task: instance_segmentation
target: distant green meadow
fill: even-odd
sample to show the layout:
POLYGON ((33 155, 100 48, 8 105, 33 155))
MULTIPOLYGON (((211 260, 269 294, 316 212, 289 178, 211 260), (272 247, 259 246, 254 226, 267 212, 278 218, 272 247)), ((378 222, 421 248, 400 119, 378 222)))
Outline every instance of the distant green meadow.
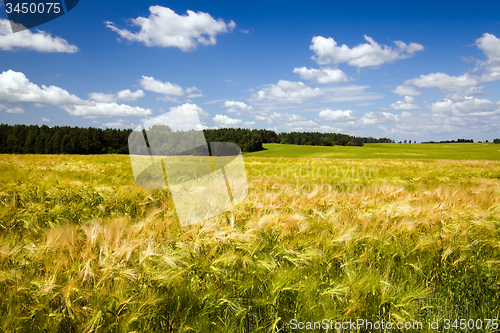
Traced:
POLYGON ((500 145, 491 143, 459 143, 437 144, 405 144, 383 143, 376 143, 374 144, 366 144, 362 147, 342 146, 310 146, 279 144, 262 144, 266 150, 243 154, 248 157, 269 157, 314 158, 334 158, 338 159, 351 158, 374 159, 438 159, 461 160, 500 160, 500 145))

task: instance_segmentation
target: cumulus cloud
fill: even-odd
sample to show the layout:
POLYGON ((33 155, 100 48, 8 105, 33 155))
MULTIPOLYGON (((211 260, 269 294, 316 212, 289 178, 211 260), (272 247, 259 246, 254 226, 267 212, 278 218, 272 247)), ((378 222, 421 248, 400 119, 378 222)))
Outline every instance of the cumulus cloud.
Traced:
MULTIPOLYGON (((404 83, 391 91, 399 95, 414 96, 420 95, 421 91, 416 88, 433 88, 445 92, 455 92, 454 94, 450 94, 446 97, 457 99, 462 99, 466 96, 479 94, 484 87, 480 85, 480 78, 476 76, 468 74, 464 74, 459 76, 451 76, 445 73, 438 72, 425 75, 419 77, 404 81, 404 83)), ((390 106, 396 106, 395 108, 402 103, 397 102, 390 106)))
POLYGON ((200 107, 195 104, 187 103, 172 107, 171 107, 167 113, 162 114, 159 116, 144 122, 144 126, 146 129, 154 125, 161 124, 168 125, 175 131, 181 130, 185 131, 194 130, 201 130, 208 127, 202 125, 200 121, 200 117, 207 117, 210 115, 200 107))
POLYGON ((120 100, 130 101, 134 101, 140 98, 144 97, 144 95, 145 95, 143 91, 139 89, 134 92, 128 89, 127 89, 119 91, 116 95, 117 99, 120 100))
POLYGON ((52 37, 49 33, 42 31, 38 31, 34 33, 29 30, 13 33, 12 32, 9 20, 5 19, 0 19, 0 50, 9 51, 15 51, 21 49, 26 49, 41 52, 51 52, 74 53, 78 51, 78 47, 70 44, 62 38, 58 37, 52 37))
POLYGON ((71 104, 84 104, 84 101, 78 97, 57 86, 48 86, 42 85, 41 87, 29 81, 23 73, 10 70, 2 72, 0 75, 0 102, 11 103, 35 103, 45 105, 56 105, 58 106, 71 104))
POLYGON ((130 20, 133 26, 139 27, 139 32, 134 33, 126 29, 118 29, 113 22, 106 22, 106 27, 119 34, 121 38, 131 41, 141 42, 150 47, 156 46, 161 47, 176 47, 185 52, 191 51, 195 50, 198 44, 207 45, 216 45, 216 36, 221 33, 225 33, 234 29, 236 25, 233 21, 226 23, 221 19, 215 20, 210 14, 202 12, 187 11, 187 15, 179 15, 169 8, 156 5, 149 7, 150 15, 148 18, 140 17, 130 20))
MULTIPOLYGON (((358 126, 369 128, 378 128, 383 130, 385 135, 392 137, 396 135, 403 136, 404 139, 411 138, 406 135, 418 136, 424 140, 437 140, 461 137, 468 137, 484 139, 494 137, 498 131, 498 124, 500 121, 500 101, 495 103, 487 99, 468 96, 462 101, 453 101, 449 99, 440 100, 431 104, 431 108, 432 112, 424 112, 412 113, 407 111, 403 111, 399 114, 395 114, 390 112, 367 112, 356 122, 358 126)), ((410 98, 404 102, 413 102, 410 98)))
MULTIPOLYGON (((107 102, 85 101, 63 89, 56 86, 39 86, 33 83, 22 73, 9 70, 0 74, 0 102, 4 103, 19 104, 34 104, 37 106, 52 105, 60 107, 71 115, 87 117, 118 116, 146 116, 151 114, 151 110, 112 102, 107 102)), ((129 97, 129 93, 124 93, 121 97, 129 97)), ((102 99, 106 98, 105 94, 99 95, 102 99)), ((135 96, 137 92, 132 94, 135 96)))
POLYGON ((285 123, 292 122, 305 121, 306 119, 302 116, 291 113, 284 113, 272 111, 273 112, 266 113, 262 113, 259 115, 255 116, 255 119, 263 121, 265 121, 268 123, 285 123))
POLYGON ((469 96, 466 100, 459 102, 455 102, 446 99, 433 103, 431 107, 433 113, 424 113, 412 114, 402 119, 390 130, 394 133, 409 133, 422 136, 430 137, 436 137, 437 134, 446 134, 446 138, 469 137, 473 138, 486 139, 495 137, 498 132, 498 124, 500 120, 500 105, 485 99, 480 99, 469 96))
POLYGON ((112 128, 121 128, 125 127, 124 121, 123 119, 119 119, 112 122, 104 123, 102 125, 103 127, 112 128))
POLYGON ((6 111, 7 113, 20 114, 24 114, 25 112, 22 108, 18 107, 14 107, 16 108, 7 108, 6 111))
POLYGON ((417 96, 422 94, 422 92, 414 87, 410 86, 401 85, 392 90, 392 92, 401 96, 405 95, 410 96, 417 96))
POLYGON ((186 93, 188 94, 187 98, 192 98, 203 97, 203 96, 201 92, 203 91, 199 89, 198 88, 194 86, 186 89, 186 93))
POLYGON ((319 118, 326 120, 343 120, 347 119, 352 118, 353 114, 354 113, 350 110, 336 110, 326 109, 319 112, 319 118))
POLYGON ((487 99, 481 99, 473 97, 466 97, 465 100, 458 102, 454 102, 448 99, 441 100, 431 104, 431 109, 433 112, 449 114, 456 116, 485 116, 500 115, 500 102, 494 103, 487 99))
POLYGON ((305 67, 300 67, 293 70, 294 73, 299 74, 301 78, 308 80, 312 80, 317 82, 321 84, 334 83, 339 83, 349 81, 349 79, 345 73, 342 70, 333 68, 313 69, 309 69, 305 67))
POLYGON ((320 96, 325 93, 319 88, 312 88, 307 86, 301 82, 296 82, 284 80, 279 80, 278 84, 273 84, 265 88, 258 91, 252 98, 256 100, 267 100, 283 102, 290 103, 301 103, 306 100, 320 96))
POLYGON ((242 112, 248 112, 252 111, 253 108, 243 102, 235 101, 226 101, 224 104, 225 107, 229 109, 226 110, 231 113, 235 113, 237 115, 241 115, 242 112))
POLYGON ((152 114, 151 110, 139 107, 135 107, 124 104, 110 103, 89 102, 84 105, 62 106, 63 109, 71 115, 77 116, 81 116, 87 118, 105 117, 116 116, 147 116, 152 114))
POLYGON ((392 122, 399 121, 403 118, 411 114, 407 112, 404 112, 400 115, 396 115, 392 113, 388 112, 366 112, 360 119, 361 124, 370 125, 375 124, 392 122))
POLYGON ((412 57, 415 53, 424 49, 421 44, 415 43, 406 44, 401 41, 394 41, 395 47, 391 47, 384 45, 380 45, 371 38, 365 35, 364 38, 369 43, 364 43, 351 48, 344 44, 339 46, 335 40, 331 37, 327 38, 320 36, 316 36, 312 38, 312 42, 310 49, 314 51, 316 55, 311 58, 319 64, 331 64, 346 63, 351 66, 355 66, 359 68, 364 67, 378 66, 387 63, 391 63, 397 60, 412 57))
POLYGON ((143 89, 161 94, 167 95, 180 96, 184 94, 182 88, 176 84, 173 84, 169 82, 164 82, 157 80, 152 77, 142 76, 140 83, 143 89))
POLYGON ((309 120, 302 116, 297 114, 289 113, 277 112, 274 111, 270 112, 263 112, 260 114, 255 116, 255 120, 264 121, 270 124, 279 124, 280 130, 287 131, 287 132, 294 131, 310 131, 317 130, 318 125, 315 121, 309 120))
POLYGON ((438 72, 425 75, 421 75, 420 77, 408 80, 404 82, 404 85, 407 86, 413 85, 422 88, 433 88, 438 89, 442 91, 455 91, 469 88, 478 86, 480 82, 478 77, 472 75, 466 74, 458 76, 451 76, 447 74, 438 72))
POLYGON ((109 94, 93 92, 88 95, 91 100, 97 102, 105 103, 109 103, 116 102, 117 98, 116 97, 114 94, 109 94))
POLYGON ((42 122, 50 122, 50 119, 43 117, 42 118, 42 122))
POLYGON ((107 94, 94 92, 89 94, 89 98, 95 102, 110 103, 115 102, 119 100, 134 101, 144 96, 145 95, 143 91, 139 89, 133 92, 129 89, 119 91, 119 92, 115 94, 107 94))
POLYGON ((316 87, 315 88, 308 86, 301 82, 296 82, 284 80, 280 80, 277 84, 268 85, 258 91, 251 96, 251 101, 262 101, 282 103, 302 103, 309 100, 316 100, 321 99, 330 102, 336 102, 357 101, 384 98, 383 94, 371 93, 364 91, 370 86, 362 86, 354 85, 337 87, 337 86, 324 87, 320 88, 316 87))
POLYGON ((216 116, 212 119, 217 125, 227 127, 231 127, 237 125, 239 125, 243 123, 243 121, 239 119, 231 118, 225 115, 216 114, 216 116))
POLYGON ((493 81, 500 80, 500 39, 493 35, 494 34, 485 33, 482 37, 477 39, 475 42, 478 48, 484 52, 487 57, 486 61, 480 63, 481 67, 483 67, 485 72, 481 77, 482 81, 490 82, 493 81))
POLYGON ((389 106, 397 110, 403 110, 420 109, 420 107, 415 103, 414 102, 414 97, 409 96, 405 96, 404 101, 397 101, 389 106))

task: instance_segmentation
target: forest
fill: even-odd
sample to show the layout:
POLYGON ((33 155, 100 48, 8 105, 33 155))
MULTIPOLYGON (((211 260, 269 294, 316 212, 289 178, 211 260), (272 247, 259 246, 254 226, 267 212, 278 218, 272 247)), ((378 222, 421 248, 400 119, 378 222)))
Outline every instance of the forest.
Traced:
MULTIPOLYGON (((422 143, 430 144, 435 143, 474 143, 474 140, 472 139, 457 139, 456 141, 454 140, 445 140, 437 142, 433 141, 423 142, 422 143)), ((488 142, 487 140, 484 142, 488 142)))
MULTIPOLYGON (((129 154, 128 139, 132 129, 107 129, 89 127, 85 128, 65 126, 61 127, 57 126, 51 127, 44 125, 16 125, 0 124, 0 153, 29 154, 107 154, 111 153, 122 154, 129 154)), ((264 150, 262 143, 274 143, 319 146, 361 146, 365 143, 390 143, 395 142, 387 138, 357 137, 345 134, 331 133, 307 132, 275 133, 276 131, 260 129, 224 128, 220 129, 207 129, 203 131, 207 142, 232 142, 238 144, 243 152, 250 152, 264 150)))

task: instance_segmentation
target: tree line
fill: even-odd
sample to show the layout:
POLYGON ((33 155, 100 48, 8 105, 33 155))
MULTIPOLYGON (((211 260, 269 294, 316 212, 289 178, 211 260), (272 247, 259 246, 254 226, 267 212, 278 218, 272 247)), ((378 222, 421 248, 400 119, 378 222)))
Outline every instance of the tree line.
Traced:
POLYGON ((457 139, 456 141, 454 140, 446 140, 437 142, 433 141, 423 142, 422 143, 426 144, 431 143, 429 144, 436 143, 474 143, 474 140, 472 139, 457 139))
MULTIPOLYGON (((104 129, 90 127, 86 128, 63 126, 16 125, 0 124, 0 153, 29 154, 106 154, 110 153, 129 154, 129 136, 133 129, 104 129)), ((361 146, 365 143, 390 143, 395 141, 387 138, 376 139, 371 137, 356 137, 345 134, 331 133, 307 132, 276 133, 275 131, 260 129, 223 128, 221 129, 209 129, 203 130, 206 142, 232 142, 237 144, 243 152, 250 152, 264 150, 262 144, 271 143, 323 146, 332 146, 336 145, 349 146, 361 146)), ((171 132, 168 128, 156 128, 157 131, 171 132)), ((191 134, 186 132, 182 137, 189 139, 191 134)), ((166 151, 170 149, 167 144, 166 151)), ((141 144, 137 141, 137 145, 141 144)))
POLYGON ((372 137, 357 137, 345 134, 333 133, 305 132, 293 132, 289 133, 279 133, 277 143, 302 145, 325 146, 333 146, 337 145, 342 146, 362 146, 366 143, 394 143, 394 141, 388 138, 381 138, 377 139, 372 137))

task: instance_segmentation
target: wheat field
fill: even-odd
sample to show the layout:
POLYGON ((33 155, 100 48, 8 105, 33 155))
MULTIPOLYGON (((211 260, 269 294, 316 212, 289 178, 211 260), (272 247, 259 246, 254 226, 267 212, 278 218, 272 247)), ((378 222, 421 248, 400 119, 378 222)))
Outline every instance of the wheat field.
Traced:
POLYGON ((500 311, 500 161, 414 160, 381 159, 363 160, 308 158, 245 158, 249 185, 249 196, 233 210, 207 221, 180 228, 168 190, 144 190, 134 184, 128 156, 0 155, 0 332, 291 332, 290 321, 314 322, 326 319, 334 321, 363 319, 388 322, 419 321, 425 323, 446 318, 499 318, 500 311))

